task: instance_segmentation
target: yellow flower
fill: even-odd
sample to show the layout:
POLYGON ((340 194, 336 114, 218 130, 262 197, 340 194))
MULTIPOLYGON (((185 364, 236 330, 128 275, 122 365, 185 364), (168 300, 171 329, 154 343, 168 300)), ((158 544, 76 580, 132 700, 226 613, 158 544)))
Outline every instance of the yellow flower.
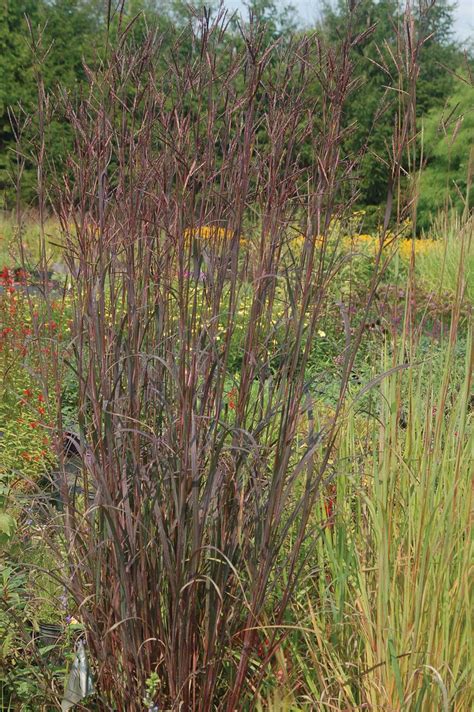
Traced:
POLYGON ((189 239, 191 236, 201 240, 212 240, 214 241, 228 239, 232 238, 233 233, 230 229, 206 225, 193 229, 187 228, 184 232, 185 239, 189 239))
POLYGON ((291 239, 290 243, 292 247, 297 248, 303 246, 305 241, 305 236, 301 234, 297 235, 291 239))
POLYGON ((400 241, 399 246, 399 251, 402 258, 406 259, 410 259, 413 248, 416 256, 425 254, 433 250, 439 249, 443 242, 432 239, 405 239, 400 241))
POLYGON ((320 338, 324 338, 326 335, 326 333, 322 330, 319 329, 317 333, 320 338))

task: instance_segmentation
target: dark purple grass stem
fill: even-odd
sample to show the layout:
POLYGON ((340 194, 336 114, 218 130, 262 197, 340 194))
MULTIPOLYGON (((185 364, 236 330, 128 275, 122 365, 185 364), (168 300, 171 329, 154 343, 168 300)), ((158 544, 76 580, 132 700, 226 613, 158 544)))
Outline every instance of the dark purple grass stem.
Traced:
MULTIPOLYGON (((75 137, 66 175, 59 175, 51 196, 64 233, 65 255, 73 280, 74 315, 69 356, 78 378, 78 426, 85 441, 81 477, 86 504, 69 490, 63 461, 61 489, 66 515, 51 521, 51 547, 61 559, 60 539, 67 546, 68 585, 84 620, 101 706, 125 712, 140 710, 147 678, 156 670, 160 683, 156 703, 166 709, 241 709, 250 702, 266 671, 249 666, 264 617, 280 625, 304 565, 303 549, 314 504, 329 476, 328 464, 342 420, 349 376, 363 334, 363 323, 347 345, 338 406, 328 429, 317 434, 310 420, 303 453, 295 451, 295 435, 312 400, 305 369, 331 285, 341 263, 338 248, 329 244, 331 217, 344 215, 353 203, 346 190, 358 160, 344 154, 344 106, 355 86, 350 49, 359 41, 348 34, 336 48, 326 47, 317 36, 265 46, 263 33, 253 25, 243 30, 243 48, 234 55, 220 42, 226 19, 204 16, 195 26, 191 50, 178 42, 165 57, 159 37, 152 34, 137 48, 125 34, 98 69, 87 68, 88 88, 78 100, 62 94, 59 102, 75 137), (231 372, 242 295, 250 291, 250 312, 243 326, 241 368, 231 372), (280 318, 286 338, 272 351, 274 328, 270 322, 282 291, 285 304, 280 318), (288 263, 285 248, 297 223, 306 237, 301 254, 288 263), (311 138, 313 160, 309 166, 302 161, 300 144, 311 138), (230 379, 238 393, 230 408, 228 393, 230 379), (217 227, 229 231, 221 240, 211 234, 217 227), (268 595, 279 596, 273 610, 268 610, 268 595), (164 58, 168 65, 164 76, 156 68, 164 58), (181 49, 189 53, 186 63, 178 59, 181 49), (208 240, 198 235, 208 225, 208 240)), ((414 90, 401 102, 388 177, 387 227, 407 147, 412 139, 414 90)), ((417 46, 410 28, 409 51, 400 39, 398 74, 412 84, 416 81, 417 46)), ((366 320, 383 268, 382 239, 365 305, 366 320)), ((276 628, 269 647, 279 645, 276 628)), ((46 159, 40 142, 39 165, 46 159)))

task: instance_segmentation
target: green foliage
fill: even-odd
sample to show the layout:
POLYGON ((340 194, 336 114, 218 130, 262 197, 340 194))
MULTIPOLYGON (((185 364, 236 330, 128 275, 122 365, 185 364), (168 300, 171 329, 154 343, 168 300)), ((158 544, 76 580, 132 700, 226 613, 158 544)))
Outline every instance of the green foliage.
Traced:
MULTIPOLYGON (((50 3, 45 0, 23 0, 16 2, 1 0, 0 7, 2 18, 0 25, 0 148, 0 205, 11 206, 15 198, 15 156, 16 144, 14 131, 11 125, 9 109, 13 110, 15 131, 24 123, 25 116, 31 116, 31 124, 24 129, 22 150, 25 154, 26 162, 22 183, 22 198, 25 203, 35 200, 35 166, 30 159, 28 141, 34 134, 34 128, 37 121, 37 96, 36 73, 41 71, 46 91, 53 92, 60 82, 65 91, 76 92, 84 78, 84 62, 92 62, 97 56, 103 41, 103 27, 94 2, 86 0, 56 0, 50 3), (40 66, 34 49, 26 17, 29 22, 36 42, 40 37, 44 55, 40 66)), ((47 139, 50 161, 61 165, 71 141, 70 129, 64 117, 55 116, 54 111, 47 123, 47 139)))
MULTIPOLYGON (((40 229, 37 215, 34 212, 24 216, 20 230, 19 230, 16 219, 5 213, 0 213, 0 270, 6 267, 13 269, 21 265, 19 231, 21 235, 21 242, 27 269, 32 272, 38 267, 40 260, 40 229)), ((61 253, 59 224, 53 219, 49 218, 45 221, 44 226, 46 241, 46 259, 51 266, 60 261, 61 253)))
POLYGON ((453 85, 453 79, 449 69, 453 70, 461 59, 460 51, 453 38, 453 5, 445 0, 438 0, 428 10, 421 2, 418 9, 418 26, 420 31, 426 39, 420 53, 420 71, 417 83, 417 112, 419 117, 424 116, 432 107, 442 106, 446 98, 452 93, 453 85))
MULTIPOLYGON (((63 88, 73 94, 79 91, 85 77, 84 63, 95 67, 103 55, 107 41, 113 45, 118 29, 137 17, 130 30, 135 42, 140 43, 148 28, 154 27, 162 34, 163 46, 171 45, 190 22, 187 5, 177 0, 159 3, 149 0, 132 0, 125 4, 123 16, 113 13, 108 36, 106 6, 93 0, 69 0, 9 2, 2 0, 0 31, 0 75, 5 79, 0 84, 0 198, 7 205, 13 205, 15 193, 11 178, 15 171, 15 143, 7 107, 16 107, 20 101, 26 111, 35 114, 36 99, 35 72, 37 68, 30 46, 25 16, 29 16, 35 35, 42 28, 42 44, 47 50, 41 69, 46 90, 54 90, 60 81, 63 88)), ((335 43, 350 21, 354 37, 374 24, 375 28, 360 47, 353 49, 354 76, 360 84, 346 105, 346 125, 351 127, 346 143, 346 150, 355 156, 367 142, 370 151, 363 157, 359 171, 359 205, 368 206, 367 224, 373 228, 380 219, 380 205, 386 197, 387 181, 385 159, 392 129, 397 100, 395 92, 386 92, 391 79, 386 72, 393 71, 387 46, 394 45, 396 29, 401 20, 399 5, 393 0, 362 0, 356 7, 350 18, 347 2, 324 6, 320 29, 328 40, 335 43), (380 70, 385 63, 387 71, 380 70)), ((423 176, 423 186, 427 193, 420 212, 420 226, 426 228, 428 215, 439 206, 446 183, 455 177, 462 190, 466 180, 465 166, 448 165, 443 157, 445 140, 429 127, 441 119, 441 108, 449 97, 447 114, 460 101, 463 108, 468 100, 467 91, 451 95, 453 81, 449 69, 455 69, 463 59, 452 37, 452 12, 450 4, 439 2, 418 16, 419 31, 429 37, 421 50, 419 78, 417 88, 417 110, 420 117, 430 112, 426 127, 426 147, 432 159, 423 176)), ((289 38, 297 29, 294 10, 291 5, 280 6, 272 0, 252 0, 245 6, 254 20, 265 22, 265 42, 269 43, 278 37, 289 38)), ((53 111, 47 125, 48 164, 60 167, 71 146, 71 131, 67 121, 53 111)), ((28 202, 35 199, 34 177, 35 171, 26 151, 27 161, 22 183, 23 199, 28 202)), ((240 47, 242 40, 236 21, 224 41, 240 47)), ((177 60, 183 64, 190 59, 181 40, 177 60)), ((301 146, 302 160, 312 160, 312 148, 310 144, 301 146)), ((460 202, 453 189, 451 197, 459 208, 460 202)), ((158 75, 166 76, 166 67, 158 67, 158 75)), ((467 124, 463 135, 469 136, 467 124)))
MULTIPOLYGON (((357 186, 360 193, 359 203, 363 206, 370 206, 366 222, 369 227, 376 227, 381 218, 378 208, 386 198, 387 184, 386 162, 397 104, 397 85, 388 91, 396 71, 390 54, 396 43, 396 31, 402 20, 400 5, 393 0, 361 0, 350 15, 347 2, 341 1, 334 7, 330 4, 325 5, 322 20, 322 30, 330 40, 335 42, 346 24, 351 23, 353 36, 367 31, 371 26, 375 27, 361 46, 353 50, 354 74, 361 85, 348 102, 346 113, 346 123, 351 129, 346 145, 348 151, 356 155, 367 142, 369 150, 361 161, 357 186)), ((430 110, 438 111, 452 91, 452 77, 449 70, 454 69, 462 59, 461 53, 451 38, 452 8, 444 3, 437 4, 419 16, 417 29, 424 37, 431 35, 420 51, 420 72, 417 84, 417 112, 420 117, 430 110)), ((433 170, 443 183, 446 179, 446 167, 434 165, 433 170)))
MULTIPOLYGON (((69 306, 66 300, 53 300, 49 310, 38 295, 33 295, 28 299, 21 285, 12 286, 12 278, 7 276, 9 271, 4 270, 0 282, 0 372, 2 376, 0 388, 0 481, 25 492, 33 490, 39 478, 55 461, 51 445, 53 426, 51 394, 39 385, 52 384, 58 345, 65 343, 68 332, 69 306)), ((70 385, 66 391, 65 406, 70 405, 75 392, 70 385)))
POLYGON ((7 193, 12 196, 13 188, 10 175, 14 164, 14 157, 12 151, 14 144, 14 135, 10 124, 9 107, 16 107, 20 103, 27 111, 31 111, 34 106, 36 91, 30 53, 27 42, 25 38, 27 31, 25 20, 25 14, 29 16, 34 25, 38 24, 41 4, 33 0, 20 0, 13 2, 9 0, 0 0, 0 7, 0 189, 0 207, 7 193))
POLYGON ((396 25, 399 14, 399 4, 394 0, 364 0, 358 4, 351 20, 348 4, 342 0, 334 7, 328 3, 324 6, 322 30, 332 42, 336 42, 344 26, 351 21, 353 36, 366 31, 374 25, 374 29, 362 45, 353 50, 354 73, 359 83, 359 90, 353 94, 346 108, 346 124, 353 127, 346 143, 347 150, 355 155, 367 141, 371 152, 364 157, 360 169, 360 182, 358 186, 361 193, 360 203, 366 205, 378 205, 385 199, 387 187, 386 168, 380 158, 385 157, 386 145, 392 131, 393 117, 396 109, 394 92, 387 94, 386 86, 391 80, 380 68, 380 48, 386 60, 387 53, 384 49, 384 42, 394 45, 396 25), (376 123, 373 117, 379 114, 376 123))
POLYGON ((160 687, 160 678, 156 672, 152 672, 146 681, 146 694, 143 701, 144 705, 146 705, 147 709, 153 709, 155 699, 160 687))
POLYGON ((13 535, 16 529, 16 520, 14 516, 7 511, 6 512, 3 508, 2 500, 5 498, 1 497, 0 500, 0 545, 3 547, 6 543, 13 535))
POLYGON ((426 292, 443 295, 445 299, 453 299, 457 291, 459 282, 464 286, 464 298, 467 304, 472 304, 474 300, 474 239, 472 221, 461 228, 458 221, 452 217, 450 221, 444 224, 438 221, 439 229, 442 235, 437 247, 417 257, 415 267, 417 279, 426 292))
POLYGON ((420 227, 428 229, 438 211, 454 208, 459 214, 474 205, 472 194, 469 194, 469 182, 472 178, 474 159, 474 150, 472 146, 472 137, 474 133, 474 89, 467 77, 461 73, 460 79, 452 78, 453 91, 443 107, 432 109, 423 121, 423 138, 426 167, 422 172, 419 188, 418 217, 420 227))
POLYGON ((47 417, 43 393, 38 389, 34 374, 28 371, 35 364, 26 362, 27 345, 32 333, 31 323, 22 304, 18 302, 15 294, 6 296, 0 294, 0 318, 5 326, 0 333, 0 370, 3 375, 0 391, 0 419, 1 427, 0 450, 0 480, 17 480, 21 471, 21 487, 28 489, 33 481, 44 469, 51 460, 48 431, 45 421, 47 417))
POLYGON ((272 0, 248 0, 244 4, 248 14, 254 21, 265 25, 267 41, 271 41, 283 36, 287 36, 296 30, 297 26, 295 21, 296 11, 294 5, 287 3, 283 5, 272 0))
MULTIPOLYGON (((41 709, 51 709, 56 699, 57 690, 61 688, 66 670, 65 663, 71 657, 73 630, 68 627, 55 644, 50 644, 39 636, 40 630, 38 621, 51 621, 51 611, 39 605, 33 596, 39 591, 38 582, 29 574, 25 573, 24 558, 21 566, 14 562, 14 558, 20 550, 25 558, 25 550, 18 546, 11 545, 9 550, 3 550, 7 555, 0 572, 0 700, 4 709, 18 710, 18 712, 36 712, 41 709)), ((50 586, 48 593, 50 608, 58 603, 50 586)), ((40 558, 30 562, 32 569, 45 563, 40 558)))
MULTIPOLYGON (((299 672, 286 678, 289 690, 302 684, 301 699, 331 699, 334 709, 356 709, 365 701, 371 709, 463 710, 472 708, 472 692, 467 673, 472 652, 472 626, 469 607, 469 575, 472 547, 470 512, 471 466, 473 440, 472 415, 468 416, 472 366, 469 334, 467 348, 456 349, 447 339, 430 355, 416 343, 411 355, 413 370, 388 376, 374 392, 375 406, 371 413, 349 414, 341 434, 334 485, 326 491, 314 519, 321 532, 312 557, 313 573, 297 593, 294 611, 295 627, 301 631, 288 639, 288 653, 299 672), (333 515, 332 525, 327 525, 328 509, 333 515), (408 417, 401 417, 400 405, 408 417)), ((379 370, 389 370, 395 361, 385 353, 379 370)))

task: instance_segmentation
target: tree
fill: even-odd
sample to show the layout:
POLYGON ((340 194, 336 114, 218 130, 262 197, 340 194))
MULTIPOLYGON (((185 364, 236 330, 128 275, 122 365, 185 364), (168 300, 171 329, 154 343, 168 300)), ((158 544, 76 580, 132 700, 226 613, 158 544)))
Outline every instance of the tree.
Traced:
POLYGON ((441 106, 452 91, 452 76, 449 69, 453 70, 458 66, 460 59, 460 51, 453 38, 453 6, 444 0, 438 0, 434 5, 429 5, 429 9, 423 9, 423 4, 420 5, 422 12, 418 11, 418 17, 419 31, 422 36, 427 38, 422 48, 420 58, 420 71, 417 89, 417 107, 418 115, 422 116, 434 106, 441 106))
POLYGON ((291 4, 286 4, 281 7, 273 0, 248 0, 244 4, 250 17, 256 22, 265 24, 266 27, 268 40, 273 40, 279 37, 293 33, 297 29, 296 14, 296 8, 291 4))
MULTIPOLYGON (((330 41, 335 41, 344 31, 348 23, 352 23, 354 35, 375 27, 362 46, 353 51, 354 73, 361 82, 360 89, 353 94, 347 106, 346 125, 354 127, 346 144, 347 152, 356 153, 367 144, 368 151, 361 162, 359 187, 361 194, 361 207, 373 206, 374 211, 385 199, 387 183, 386 169, 382 159, 386 155, 397 105, 397 92, 386 88, 391 84, 391 76, 380 67, 384 64, 393 68, 388 47, 396 43, 398 30, 403 20, 397 0, 361 0, 351 12, 345 0, 340 0, 334 8, 327 3, 323 9, 321 29, 330 41)), ((421 50, 420 63, 420 72, 417 84, 417 116, 422 116, 432 108, 442 106, 449 93, 452 81, 450 71, 456 67, 460 60, 460 51, 451 39, 452 17, 452 7, 441 0, 438 5, 421 7, 417 21, 417 31, 424 37, 429 37, 421 50)))
POLYGON ((474 133, 474 87, 465 75, 460 74, 461 79, 455 80, 454 90, 442 108, 433 108, 423 121, 424 147, 426 158, 426 166, 421 175, 420 186, 420 196, 418 206, 418 222, 421 227, 427 229, 439 209, 452 207, 461 212, 466 206, 466 200, 469 200, 469 207, 473 207, 474 201, 468 190, 474 166, 474 150, 472 146, 472 137, 474 133))
POLYGON ((29 112, 34 105, 35 91, 25 16, 29 17, 34 26, 38 23, 44 4, 35 0, 0 0, 0 205, 4 202, 6 193, 12 190, 10 174, 13 167, 14 155, 12 151, 15 142, 9 114, 10 107, 17 107, 20 102, 29 112))

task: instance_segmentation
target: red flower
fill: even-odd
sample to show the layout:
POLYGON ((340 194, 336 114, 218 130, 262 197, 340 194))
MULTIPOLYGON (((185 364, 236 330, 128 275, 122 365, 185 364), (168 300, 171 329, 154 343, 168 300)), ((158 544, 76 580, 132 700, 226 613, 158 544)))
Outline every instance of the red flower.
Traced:
POLYGON ((325 502, 325 508, 326 514, 328 519, 331 519, 333 515, 334 511, 334 499, 332 498, 328 498, 325 502))
POLYGON ((38 401, 40 402, 44 402, 44 397, 42 393, 39 393, 38 396, 38 401))
POLYGON ((37 428, 39 424, 38 421, 31 421, 29 424, 32 429, 36 429, 37 428))
POLYGON ((227 395, 229 408, 230 408, 235 411, 236 406, 235 402, 235 398, 237 395, 237 390, 235 387, 231 389, 232 390, 225 395, 227 395))
POLYGON ((39 408, 38 406, 38 412, 40 415, 44 415, 46 411, 45 412, 45 408, 40 406, 39 408))
POLYGON ((11 285, 13 280, 11 276, 10 271, 5 265, 0 273, 0 280, 4 282, 5 286, 11 285))
POLYGON ((20 267, 21 268, 16 268, 14 273, 15 277, 15 281, 21 283, 21 284, 25 284, 27 280, 27 275, 28 277, 26 270, 20 267))
POLYGON ((336 504, 337 504, 336 497, 336 489, 334 485, 329 487, 328 497, 327 495, 324 502, 325 512, 327 517, 326 524, 331 531, 334 526, 334 519, 336 504))
POLYGON ((28 388, 23 390, 23 394, 27 397, 31 397, 33 394, 32 390, 28 388))

